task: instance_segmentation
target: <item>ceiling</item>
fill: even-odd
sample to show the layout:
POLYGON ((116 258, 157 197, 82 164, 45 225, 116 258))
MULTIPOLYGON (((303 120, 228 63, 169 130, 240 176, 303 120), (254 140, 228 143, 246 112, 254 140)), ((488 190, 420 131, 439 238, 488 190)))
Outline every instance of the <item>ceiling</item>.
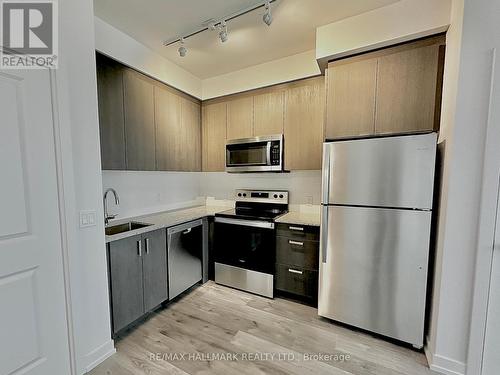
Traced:
POLYGON ((182 59, 177 52, 179 43, 165 48, 162 42, 187 33, 201 26, 208 19, 218 19, 263 1, 260 0, 115 0, 94 0, 95 15, 200 78, 204 79, 234 71, 258 64, 314 49, 316 27, 372 10, 399 1, 397 0, 278 0, 272 4, 273 24, 269 27, 262 22, 263 7, 228 22, 229 41, 221 43, 215 31, 206 31, 186 39, 187 55, 182 59))

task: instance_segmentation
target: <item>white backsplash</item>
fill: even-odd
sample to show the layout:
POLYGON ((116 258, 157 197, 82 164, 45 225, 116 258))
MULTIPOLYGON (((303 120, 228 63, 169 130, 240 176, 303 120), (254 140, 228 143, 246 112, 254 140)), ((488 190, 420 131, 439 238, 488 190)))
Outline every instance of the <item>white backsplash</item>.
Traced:
POLYGON ((316 171, 300 171, 276 174, 267 173, 251 174, 231 174, 223 172, 184 172, 102 171, 103 191, 111 186, 117 191, 120 197, 120 205, 115 207, 113 198, 108 196, 109 213, 117 213, 119 218, 124 218, 204 204, 230 206, 234 204, 234 191, 239 188, 289 190, 290 210, 301 211, 310 209, 315 210, 315 206, 320 204, 321 182, 321 172, 316 171))
POLYGON ((118 207, 115 206, 113 198, 108 195, 108 207, 110 213, 117 213, 119 218, 123 218, 203 204, 205 200, 200 198, 200 173, 181 172, 111 171, 102 171, 103 191, 110 187, 114 188, 120 196, 120 203, 118 207))
POLYGON ((218 199, 234 199, 234 191, 239 188, 277 190, 287 190, 290 192, 289 197, 289 202, 294 205, 305 204, 311 204, 316 205, 320 204, 321 194, 321 171, 299 171, 287 173, 263 173, 233 174, 222 172, 203 173, 202 182, 202 194, 206 196, 214 197, 218 199))

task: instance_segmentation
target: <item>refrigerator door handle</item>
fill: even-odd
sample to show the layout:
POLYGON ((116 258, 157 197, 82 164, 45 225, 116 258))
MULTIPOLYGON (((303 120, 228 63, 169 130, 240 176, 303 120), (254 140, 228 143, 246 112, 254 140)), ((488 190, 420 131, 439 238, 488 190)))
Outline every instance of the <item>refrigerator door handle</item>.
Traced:
POLYGON ((327 254, 328 232, 328 206, 322 206, 322 213, 321 224, 320 231, 321 229, 320 237, 320 241, 321 253, 322 263, 326 263, 327 261, 327 254))
POLYGON ((329 202, 330 180, 330 150, 331 146, 327 143, 323 143, 323 153, 322 176, 322 203, 325 204, 331 203, 329 202))

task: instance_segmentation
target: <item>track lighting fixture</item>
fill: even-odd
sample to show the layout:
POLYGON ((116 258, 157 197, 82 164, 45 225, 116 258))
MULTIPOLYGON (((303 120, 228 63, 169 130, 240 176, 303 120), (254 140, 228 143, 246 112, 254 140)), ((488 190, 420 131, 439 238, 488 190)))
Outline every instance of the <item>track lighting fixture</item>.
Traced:
POLYGON ((263 16, 263 22, 268 26, 270 26, 273 20, 271 12, 271 8, 270 1, 268 0, 266 0, 265 5, 265 13, 263 16))
POLYGON ((220 23, 219 30, 219 37, 222 43, 226 42, 228 38, 227 25, 225 21, 224 20, 220 23))
POLYGON ((180 46, 178 50, 180 57, 185 57, 187 53, 187 50, 184 45, 184 39, 182 36, 180 39, 180 46))
POLYGON ((224 43, 228 40, 228 35, 227 22, 254 11, 263 7, 266 10, 262 17, 262 21, 268 26, 272 25, 273 19, 270 5, 280 0, 260 0, 255 4, 245 8, 241 9, 235 13, 229 14, 217 19, 212 18, 202 23, 200 27, 194 29, 187 33, 183 33, 183 36, 178 36, 169 40, 163 41, 163 45, 167 47, 175 44, 179 42, 180 44, 178 52, 181 57, 185 57, 187 53, 187 49, 184 44, 185 39, 190 38, 205 31, 216 31, 221 42, 224 43))

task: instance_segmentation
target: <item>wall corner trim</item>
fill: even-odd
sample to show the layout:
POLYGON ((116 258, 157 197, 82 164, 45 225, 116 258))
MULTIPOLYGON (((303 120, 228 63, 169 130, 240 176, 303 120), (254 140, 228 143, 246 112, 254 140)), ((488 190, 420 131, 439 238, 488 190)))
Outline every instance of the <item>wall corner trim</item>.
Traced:
POLYGON ((84 357, 85 364, 83 370, 78 373, 85 374, 89 372, 115 353, 117 352, 114 345, 114 341, 112 339, 102 345, 89 353, 84 357))
POLYGON ((429 366, 431 370, 441 374, 448 375, 465 375, 466 371, 466 364, 462 362, 431 352, 431 350, 427 344, 424 348, 425 355, 427 359, 429 366))

